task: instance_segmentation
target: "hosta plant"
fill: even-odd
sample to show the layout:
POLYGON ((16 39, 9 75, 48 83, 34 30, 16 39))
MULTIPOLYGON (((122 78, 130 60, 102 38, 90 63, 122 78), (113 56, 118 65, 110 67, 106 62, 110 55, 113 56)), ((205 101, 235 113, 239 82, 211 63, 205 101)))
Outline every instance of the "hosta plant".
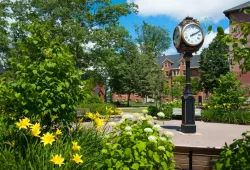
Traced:
POLYGON ((162 133, 159 132, 164 130, 158 125, 155 125, 149 120, 153 118, 150 116, 143 117, 136 113, 135 117, 131 115, 124 115, 118 124, 114 125, 111 133, 106 135, 106 144, 102 150, 104 161, 99 164, 99 169, 107 169, 111 170, 120 169, 127 170, 131 169, 138 170, 164 170, 175 169, 175 163, 173 159, 173 152, 174 146, 172 140, 173 133, 167 131, 162 133))

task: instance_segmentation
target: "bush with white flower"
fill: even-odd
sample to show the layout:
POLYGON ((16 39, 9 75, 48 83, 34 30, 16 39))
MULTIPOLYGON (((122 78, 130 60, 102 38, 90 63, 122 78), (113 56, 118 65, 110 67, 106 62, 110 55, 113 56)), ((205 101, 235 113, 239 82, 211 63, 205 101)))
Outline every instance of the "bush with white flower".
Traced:
POLYGON ((113 132, 109 133, 109 137, 104 140, 106 140, 106 144, 102 150, 102 155, 104 159, 102 162, 98 163, 100 169, 119 169, 130 170, 128 169, 145 170, 149 169, 156 170, 164 170, 175 169, 174 154, 173 155, 174 144, 171 142, 173 134, 171 132, 167 132, 160 133, 162 130, 161 126, 152 124, 150 121, 151 117, 138 116, 126 115, 122 119, 115 127, 114 125, 112 131, 113 132))

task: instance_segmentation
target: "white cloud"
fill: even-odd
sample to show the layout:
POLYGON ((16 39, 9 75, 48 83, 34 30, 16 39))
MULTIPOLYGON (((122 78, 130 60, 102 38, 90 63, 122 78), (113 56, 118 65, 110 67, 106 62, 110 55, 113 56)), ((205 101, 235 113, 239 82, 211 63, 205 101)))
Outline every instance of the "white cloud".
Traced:
POLYGON ((223 13, 226 10, 246 2, 246 0, 226 0, 228 1, 222 0, 127 0, 127 2, 132 2, 136 3, 139 7, 139 15, 144 16, 150 16, 165 15, 170 16, 170 17, 179 21, 186 17, 187 16, 191 16, 200 21, 204 21, 207 17, 208 18, 214 22, 218 22, 219 21, 225 17, 223 13))
POLYGON ((229 34, 229 30, 230 28, 229 27, 223 31, 227 34, 229 34))
POLYGON ((163 53, 166 55, 171 55, 178 54, 178 53, 175 47, 172 47, 170 48, 163 53))

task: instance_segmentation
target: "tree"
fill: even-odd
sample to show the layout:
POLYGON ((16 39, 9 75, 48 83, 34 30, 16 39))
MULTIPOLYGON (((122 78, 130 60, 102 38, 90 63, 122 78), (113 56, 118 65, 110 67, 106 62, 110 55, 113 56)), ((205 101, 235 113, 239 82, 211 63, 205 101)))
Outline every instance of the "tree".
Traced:
POLYGON ((229 64, 228 59, 229 61, 229 55, 228 57, 229 50, 225 43, 219 40, 215 39, 214 39, 208 48, 203 49, 200 55, 200 77, 201 87, 204 88, 204 89, 206 93, 211 92, 213 92, 213 88, 218 87, 218 79, 221 75, 225 75, 229 70, 229 64))
POLYGON ((4 0, 0 4, 0 37, 0 66, 2 66, 3 65, 6 70, 6 63, 9 56, 10 48, 9 50, 10 41, 8 36, 9 34, 7 30, 8 30, 9 23, 8 22, 6 19, 9 15, 8 12, 9 12, 7 8, 8 6, 8 2, 4 0))
POLYGON ((118 21, 121 16, 125 16, 136 11, 137 7, 134 3, 124 3, 114 4, 109 0, 98 0, 94 1, 90 0, 47 0, 46 3, 42 0, 25 0, 23 1, 14 1, 10 7, 13 10, 12 17, 17 22, 12 27, 12 39, 15 41, 25 38, 27 35, 20 25, 37 20, 42 23, 47 22, 51 23, 48 29, 51 34, 52 38, 60 37, 63 43, 68 44, 71 52, 77 62, 77 67, 87 67, 95 61, 95 55, 91 55, 85 50, 90 43, 102 46, 102 44, 94 40, 103 39, 103 34, 106 34, 105 38, 107 38, 115 35, 113 31, 108 32, 107 29, 118 25, 118 21))
POLYGON ((154 26, 149 24, 145 22, 142 23, 144 24, 140 27, 136 25, 135 28, 136 34, 137 32, 137 36, 136 40, 139 45, 140 51, 143 53, 156 58, 157 57, 158 57, 165 51, 170 47, 171 40, 169 34, 169 32, 163 28, 159 26, 154 26))
POLYGON ((75 106, 82 98, 80 86, 81 84, 81 71, 75 69, 75 62, 71 54, 67 45, 62 43, 60 38, 55 39, 51 38, 52 34, 48 31, 50 27, 49 23, 40 24, 39 22, 34 22, 31 24, 23 25, 23 29, 30 35, 24 39, 19 41, 15 44, 16 50, 12 55, 10 59, 10 68, 15 75, 12 80, 3 84, 0 91, 0 102, 2 106, 1 108, 4 114, 8 115, 9 118, 14 117, 16 121, 23 116, 38 120, 43 125, 47 125, 48 129, 53 123, 61 123, 66 124, 71 122, 76 115, 75 106))
POLYGON ((120 58, 117 64, 116 62, 115 64, 110 71, 110 85, 114 92, 118 93, 119 94, 126 94, 128 95, 128 99, 127 104, 129 107, 130 96, 131 94, 136 93, 143 95, 148 92, 147 90, 149 85, 148 78, 150 71, 152 63, 153 63, 151 58, 149 56, 142 54, 139 53, 136 44, 131 40, 129 41, 124 41, 124 47, 120 52, 120 58))

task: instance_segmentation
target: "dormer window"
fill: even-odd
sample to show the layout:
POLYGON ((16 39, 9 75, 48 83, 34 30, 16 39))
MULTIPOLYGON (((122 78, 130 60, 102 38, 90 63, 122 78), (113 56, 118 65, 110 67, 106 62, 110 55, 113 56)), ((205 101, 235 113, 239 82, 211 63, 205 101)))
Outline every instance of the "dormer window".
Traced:
POLYGON ((182 60, 181 63, 182 66, 185 66, 185 60, 182 60))

